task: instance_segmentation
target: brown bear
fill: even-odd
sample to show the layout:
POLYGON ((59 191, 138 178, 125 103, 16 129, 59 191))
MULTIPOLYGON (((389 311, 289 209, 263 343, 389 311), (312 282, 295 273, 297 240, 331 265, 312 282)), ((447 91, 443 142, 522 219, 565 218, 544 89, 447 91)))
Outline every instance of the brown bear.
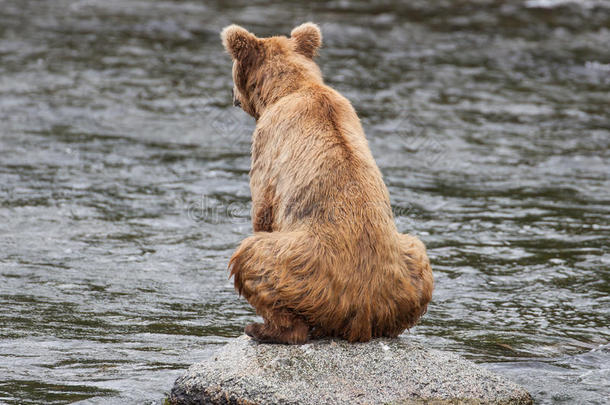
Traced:
POLYGON ((256 127, 253 134, 250 179, 254 234, 243 241, 230 259, 229 266, 236 290, 246 298, 264 320, 264 324, 254 323, 246 326, 245 333, 259 342, 299 344, 323 336, 344 338, 351 342, 365 342, 374 337, 394 337, 415 324, 425 312, 433 291, 433 276, 424 245, 418 238, 397 232, 387 189, 371 153, 357 114, 348 100, 324 83, 320 70, 314 60, 322 40, 320 29, 314 23, 305 23, 293 29, 289 38, 282 36, 259 38, 238 25, 230 25, 222 30, 221 39, 233 61, 234 103, 256 119, 256 127))

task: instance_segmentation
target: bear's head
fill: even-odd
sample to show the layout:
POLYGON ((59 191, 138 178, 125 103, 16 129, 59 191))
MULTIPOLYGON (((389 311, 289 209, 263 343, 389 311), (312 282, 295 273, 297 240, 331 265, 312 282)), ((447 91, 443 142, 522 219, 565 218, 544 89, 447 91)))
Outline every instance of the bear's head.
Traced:
POLYGON ((257 119, 266 107, 285 96, 312 82, 322 83, 321 71, 313 60, 322 42, 322 37, 319 27, 313 23, 305 23, 293 29, 289 38, 282 36, 277 36, 266 38, 259 38, 238 25, 231 25, 224 28, 221 34, 222 43, 232 58, 233 64, 232 74, 234 83, 233 92, 233 99, 234 105, 239 106, 245 111, 257 119))

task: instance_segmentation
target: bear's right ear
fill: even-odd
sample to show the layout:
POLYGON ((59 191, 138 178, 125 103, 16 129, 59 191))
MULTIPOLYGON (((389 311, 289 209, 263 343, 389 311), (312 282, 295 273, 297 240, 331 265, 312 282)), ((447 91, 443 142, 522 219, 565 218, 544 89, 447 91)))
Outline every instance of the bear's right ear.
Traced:
POLYGON ((238 25, 233 24, 224 28, 221 33, 221 40, 227 52, 236 60, 240 60, 244 58, 246 54, 255 48, 258 42, 258 38, 253 34, 238 25))
POLYGON ((291 33, 291 37, 296 43, 296 51, 307 57, 312 59, 316 56, 318 48, 322 45, 322 35, 319 27, 315 24, 311 22, 308 22, 294 28, 291 33))

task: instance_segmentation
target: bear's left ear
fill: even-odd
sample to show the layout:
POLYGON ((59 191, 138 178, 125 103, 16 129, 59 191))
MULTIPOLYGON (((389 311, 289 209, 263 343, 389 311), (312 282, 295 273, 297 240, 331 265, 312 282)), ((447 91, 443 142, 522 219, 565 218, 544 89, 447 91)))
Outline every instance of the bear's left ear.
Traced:
POLYGON ((322 35, 319 27, 315 24, 311 22, 307 22, 298 26, 291 31, 291 39, 295 40, 296 46, 295 50, 309 58, 313 58, 317 55, 317 51, 322 43, 322 35))
POLYGON ((228 53, 236 60, 242 60, 251 51, 256 48, 259 40, 256 36, 238 25, 233 24, 224 28, 221 33, 221 39, 224 46, 228 53))

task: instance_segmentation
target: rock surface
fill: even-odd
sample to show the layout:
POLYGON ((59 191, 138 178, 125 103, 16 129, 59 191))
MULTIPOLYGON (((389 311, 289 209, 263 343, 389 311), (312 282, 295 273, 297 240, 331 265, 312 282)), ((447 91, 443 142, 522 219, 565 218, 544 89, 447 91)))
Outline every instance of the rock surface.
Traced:
POLYGON ((243 335, 223 347, 208 360, 191 366, 185 375, 177 379, 168 399, 170 404, 463 404, 532 404, 532 398, 523 388, 454 354, 425 348, 406 339, 379 339, 363 344, 352 344, 342 341, 322 340, 300 346, 258 344, 243 335))

